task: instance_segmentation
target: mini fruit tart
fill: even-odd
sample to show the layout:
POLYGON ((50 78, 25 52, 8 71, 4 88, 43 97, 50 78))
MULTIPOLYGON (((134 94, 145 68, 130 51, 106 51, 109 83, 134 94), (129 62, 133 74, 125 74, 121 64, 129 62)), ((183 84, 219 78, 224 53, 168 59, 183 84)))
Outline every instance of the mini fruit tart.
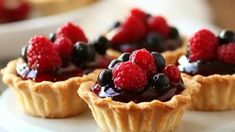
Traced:
POLYGON ((86 45, 87 39, 81 28, 71 23, 68 23, 63 26, 54 34, 50 36, 50 39, 41 35, 36 36, 30 39, 27 46, 22 48, 22 57, 8 63, 7 67, 2 70, 1 72, 3 76, 3 82, 13 88, 25 112, 29 115, 52 118, 61 118, 76 115, 86 110, 87 106, 85 102, 77 95, 78 88, 83 81, 95 80, 99 73, 99 69, 107 67, 111 60, 111 59, 96 52, 94 45, 86 45))
POLYGON ((119 62, 109 64, 109 69, 103 70, 99 75, 97 82, 93 81, 82 83, 78 91, 78 93, 82 99, 86 101, 92 112, 94 117, 100 128, 101 128, 105 131, 116 132, 136 132, 151 131, 166 132, 174 130, 178 125, 185 110, 190 103, 191 97, 197 92, 200 86, 197 82, 186 78, 182 78, 177 67, 171 64, 169 65, 165 65, 165 61, 162 55, 157 52, 153 52, 151 53, 145 49, 138 49, 131 54, 129 53, 124 53, 118 58, 119 62))
POLYGON ((175 64, 180 56, 184 54, 185 52, 183 43, 183 39, 176 28, 169 25, 164 17, 157 15, 153 16, 139 9, 135 8, 130 11, 130 15, 121 22, 117 22, 105 36, 111 41, 111 47, 107 53, 111 56, 118 57, 121 53, 126 52, 131 52, 137 49, 145 48, 150 51, 160 52, 166 60, 166 64, 175 64))
POLYGON ((196 110, 209 111, 227 110, 235 108, 235 47, 235 34, 233 31, 225 30, 221 32, 217 37, 210 31, 206 29, 202 29, 194 34, 189 41, 188 49, 189 51, 187 55, 181 57, 178 62, 180 71, 184 73, 184 77, 195 80, 201 84, 201 88, 198 94, 192 100, 192 109, 196 110))

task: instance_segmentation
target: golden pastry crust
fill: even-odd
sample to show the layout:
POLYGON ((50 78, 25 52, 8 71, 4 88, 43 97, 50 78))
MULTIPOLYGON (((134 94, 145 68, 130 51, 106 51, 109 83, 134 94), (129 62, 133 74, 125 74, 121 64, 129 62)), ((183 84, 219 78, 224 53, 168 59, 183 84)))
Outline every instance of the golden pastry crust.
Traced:
POLYGON ((208 76, 204 76, 200 75, 191 76, 186 74, 181 75, 187 78, 194 80, 201 84, 201 87, 199 93, 195 95, 192 99, 192 104, 191 109, 195 110, 208 111, 215 111, 228 110, 235 109, 235 74, 229 75, 222 75, 216 74, 208 76))
POLYGON ((90 90, 95 83, 93 80, 88 82, 82 83, 78 91, 78 93, 82 99, 86 102, 91 110, 94 117, 99 127, 105 131, 114 132, 140 132, 147 131, 156 132, 154 131, 161 132, 166 132, 173 131, 177 127, 180 122, 182 116, 187 107, 190 103, 191 99, 191 96, 198 92, 200 85, 196 82, 192 80, 188 80, 187 78, 183 78, 185 85, 186 89, 180 94, 175 96, 170 100, 166 102, 163 102, 156 100, 149 102, 136 103, 132 102, 126 103, 115 101, 110 98, 102 98, 98 97, 95 93, 91 92, 90 90))
MULTIPOLYGON (((161 53, 162 55, 165 59, 166 64, 176 64, 178 60, 180 57, 181 56, 185 54, 186 54, 186 43, 185 45, 186 39, 183 39, 183 45, 175 50, 171 51, 168 51, 170 50, 161 53)), ((116 50, 110 49, 108 49, 106 53, 107 55, 112 57, 114 58, 118 58, 122 53, 116 50)))
POLYGON ((53 82, 45 81, 39 82, 35 82, 32 80, 24 80, 16 74, 16 65, 18 61, 22 61, 19 59, 17 60, 13 60, 8 63, 6 68, 1 71, 2 75, 3 82, 5 83, 14 90, 17 96, 19 101, 25 112, 31 115, 36 116, 48 118, 60 118, 72 116, 83 112, 87 109, 87 105, 85 103, 77 94, 77 90, 81 83, 87 81, 96 79, 98 75, 101 70, 96 70, 88 75, 84 75, 81 77, 73 77, 64 81, 53 82))
POLYGON ((68 11, 82 7, 92 3, 96 1, 97 0, 26 0, 31 6, 33 10, 39 14, 46 15, 44 16, 60 13, 67 11, 68 11))

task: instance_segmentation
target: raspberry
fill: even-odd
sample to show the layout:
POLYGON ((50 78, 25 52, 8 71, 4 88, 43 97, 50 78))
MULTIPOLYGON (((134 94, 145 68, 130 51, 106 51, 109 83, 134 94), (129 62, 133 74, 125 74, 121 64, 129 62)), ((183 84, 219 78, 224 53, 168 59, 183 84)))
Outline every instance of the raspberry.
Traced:
POLYGON ((160 16, 152 16, 154 17, 150 17, 147 22, 149 30, 155 32, 156 32, 163 36, 163 37, 167 37, 170 32, 170 28, 167 22, 164 17, 160 16))
POLYGON ((72 42, 74 44, 79 41, 86 42, 88 41, 84 33, 80 27, 70 22, 67 23, 58 29, 58 31, 56 37, 62 36, 65 37, 69 38, 72 42))
POLYGON ((130 12, 131 12, 131 15, 133 15, 137 17, 145 23, 148 17, 148 15, 142 10, 137 8, 133 8, 130 12))
POLYGON ((112 71, 113 75, 113 79, 115 86, 119 89, 127 90, 131 90, 140 89, 145 87, 147 83, 147 80, 145 72, 142 69, 142 68, 135 64, 128 61, 126 62, 121 62, 116 65, 112 71))
POLYGON ((63 62, 69 60, 67 59, 71 56, 73 48, 73 44, 72 43, 68 38, 64 37, 60 37, 56 39, 54 43, 54 47, 59 54, 61 58, 63 61, 63 62))
POLYGON ((211 31, 204 29, 197 31, 190 39, 189 42, 189 49, 190 53, 189 56, 189 60, 192 62, 199 60, 210 60, 214 58, 215 58, 216 54, 217 44, 218 46, 218 41, 216 37, 211 31))
POLYGON ((59 56, 49 39, 48 39, 43 36, 39 36, 41 35, 33 37, 29 40, 29 44, 27 52, 27 56, 28 64, 29 68, 40 71, 51 71, 57 69, 60 65, 61 67, 61 61, 59 56))
POLYGON ((139 19, 135 16, 129 16, 121 25, 117 30, 116 34, 111 38, 111 42, 119 44, 128 43, 136 41, 141 39, 145 36, 146 32, 145 24, 139 19))
POLYGON ((145 49, 139 49, 141 50, 137 50, 132 53, 130 57, 130 61, 133 63, 135 63, 141 67, 146 73, 149 78, 152 75, 154 75, 157 69, 156 65, 155 64, 155 60, 153 56, 152 56, 150 52, 145 49))
POLYGON ((228 43, 230 44, 223 45, 218 48, 217 52, 218 56, 218 60, 220 60, 226 63, 228 63, 235 64, 235 43, 228 43))
POLYGON ((179 69, 177 68, 178 67, 172 64, 171 64, 169 65, 168 65, 165 67, 163 72, 167 75, 170 80, 171 81, 175 82, 179 82, 181 78, 179 69))
POLYGON ((24 19, 28 16, 30 9, 29 5, 25 2, 22 2, 19 6, 13 9, 5 9, 5 17, 10 21, 16 21, 24 19))

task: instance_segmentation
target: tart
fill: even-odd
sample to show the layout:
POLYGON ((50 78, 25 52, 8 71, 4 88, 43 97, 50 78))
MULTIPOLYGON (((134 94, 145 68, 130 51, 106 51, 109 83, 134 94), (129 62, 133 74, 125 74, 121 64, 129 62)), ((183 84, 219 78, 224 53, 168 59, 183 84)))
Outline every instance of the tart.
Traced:
POLYGON ((86 102, 91 110, 95 120, 99 126, 104 131, 113 131, 132 132, 153 131, 164 132, 173 131, 179 124, 184 112, 190 103, 191 97, 197 92, 200 85, 196 82, 187 78, 182 78, 177 67, 173 65, 165 65, 163 56, 155 51, 151 53, 145 49, 140 49, 135 51, 131 54, 126 52, 119 57, 120 62, 116 63, 110 63, 109 69, 103 70, 99 75, 97 81, 91 81, 82 83, 78 91, 78 93, 82 99, 86 102))
POLYGON ((59 28, 57 32, 50 35, 50 39, 44 36, 40 35, 35 36, 28 41, 29 45, 22 48, 22 57, 11 61, 8 64, 1 72, 3 76, 3 82, 5 83, 14 90, 22 107, 27 114, 35 116, 51 118, 59 118, 73 116, 83 112, 87 109, 87 106, 83 100, 76 94, 79 86, 83 82, 96 79, 100 71, 99 69, 107 67, 110 61, 109 57, 100 54, 95 50, 94 45, 87 45, 87 39, 81 28, 70 22, 59 28))
POLYGON ((170 26, 164 17, 156 15, 153 16, 139 9, 135 8, 130 11, 130 15, 121 22, 116 22, 114 25, 105 35, 111 42, 111 47, 107 53, 111 56, 117 57, 121 55, 121 53, 126 52, 131 52, 137 49, 145 48, 150 51, 154 51, 162 53, 165 59, 167 64, 175 64, 180 56, 185 53, 185 48, 183 43, 184 39, 179 33, 178 29, 172 26, 170 26))
POLYGON ((92 3, 96 1, 97 0, 26 0, 33 9, 34 11, 39 13, 40 14, 45 16, 50 15, 56 14, 68 11, 74 10, 92 3))
POLYGON ((188 45, 189 49, 188 54, 181 57, 178 62, 180 71, 184 73, 184 77, 194 80, 201 84, 201 88, 198 94, 192 100, 192 104, 191 109, 195 110, 208 111, 212 111, 229 110, 235 108, 235 90, 234 92, 235 84, 235 34, 233 31, 225 30, 221 32, 217 37, 210 31, 206 29, 202 29, 194 34, 191 38, 188 45))

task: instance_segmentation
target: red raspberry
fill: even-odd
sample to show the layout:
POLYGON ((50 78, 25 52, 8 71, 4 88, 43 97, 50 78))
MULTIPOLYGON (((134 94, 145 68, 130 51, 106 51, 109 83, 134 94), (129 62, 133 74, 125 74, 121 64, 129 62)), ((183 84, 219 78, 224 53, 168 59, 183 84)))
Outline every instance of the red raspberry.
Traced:
POLYGON ((74 23, 69 22, 67 23, 58 29, 58 31, 56 37, 60 37, 61 36, 69 38, 72 42, 74 44, 79 41, 86 42, 88 41, 82 29, 78 26, 73 24, 74 23))
POLYGON ((145 87, 147 83, 147 80, 145 72, 142 69, 142 68, 135 64, 128 61, 126 62, 121 62, 116 65, 115 66, 112 71, 113 75, 113 79, 115 86, 119 89, 127 90, 131 90, 140 89, 145 87))
POLYGON ((19 6, 13 9, 5 9, 5 17, 10 21, 16 21, 25 19, 28 15, 30 10, 30 9, 29 5, 25 2, 22 2, 19 6))
POLYGON ((154 17, 150 17, 147 22, 148 23, 148 27, 150 31, 156 32, 163 36, 163 37, 167 37, 168 36, 170 32, 170 28, 167 22, 164 17, 160 16, 152 16, 154 17))
POLYGON ((142 10, 137 8, 133 8, 130 12, 131 12, 131 15, 133 15, 137 17, 145 23, 146 23, 147 17, 148 17, 146 13, 142 10))
POLYGON ((189 42, 189 52, 190 50, 189 60, 192 62, 199 60, 210 60, 214 58, 215 58, 216 54, 217 47, 218 43, 218 41, 216 37, 211 31, 204 29, 197 31, 190 39, 189 42))
POLYGON ((169 65, 168 65, 165 67, 163 72, 167 75, 170 80, 171 81, 175 82, 179 82, 181 79, 181 77, 179 69, 177 68, 178 67, 172 64, 171 64, 169 65))
POLYGON ((218 55, 218 60, 220 60, 226 63, 228 63, 235 64, 235 43, 228 43, 230 44, 223 45, 219 47, 217 51, 218 55))
POLYGON ((61 66, 61 61, 59 56, 49 39, 48 39, 43 36, 39 36, 41 35, 33 37, 29 40, 29 44, 27 52, 27 56, 28 64, 29 68, 40 71, 51 71, 56 69, 61 66))
POLYGON ((72 43, 68 38, 64 37, 59 37, 58 39, 57 37, 54 43, 54 47, 59 54, 61 58, 63 61, 64 62, 68 61, 68 59, 71 55, 73 49, 73 45, 72 43))
POLYGON ((111 39, 112 42, 115 43, 120 44, 133 42, 141 39, 145 36, 146 32, 145 24, 139 19, 135 16, 130 15, 126 20, 125 20, 117 30, 117 31, 111 39))
POLYGON ((146 73, 149 78, 150 76, 155 74, 157 69, 157 68, 155 64, 155 60, 153 56, 152 56, 150 52, 145 49, 139 49, 141 50, 137 50, 133 52, 130 56, 130 61, 133 63, 135 63, 141 67, 146 73))

